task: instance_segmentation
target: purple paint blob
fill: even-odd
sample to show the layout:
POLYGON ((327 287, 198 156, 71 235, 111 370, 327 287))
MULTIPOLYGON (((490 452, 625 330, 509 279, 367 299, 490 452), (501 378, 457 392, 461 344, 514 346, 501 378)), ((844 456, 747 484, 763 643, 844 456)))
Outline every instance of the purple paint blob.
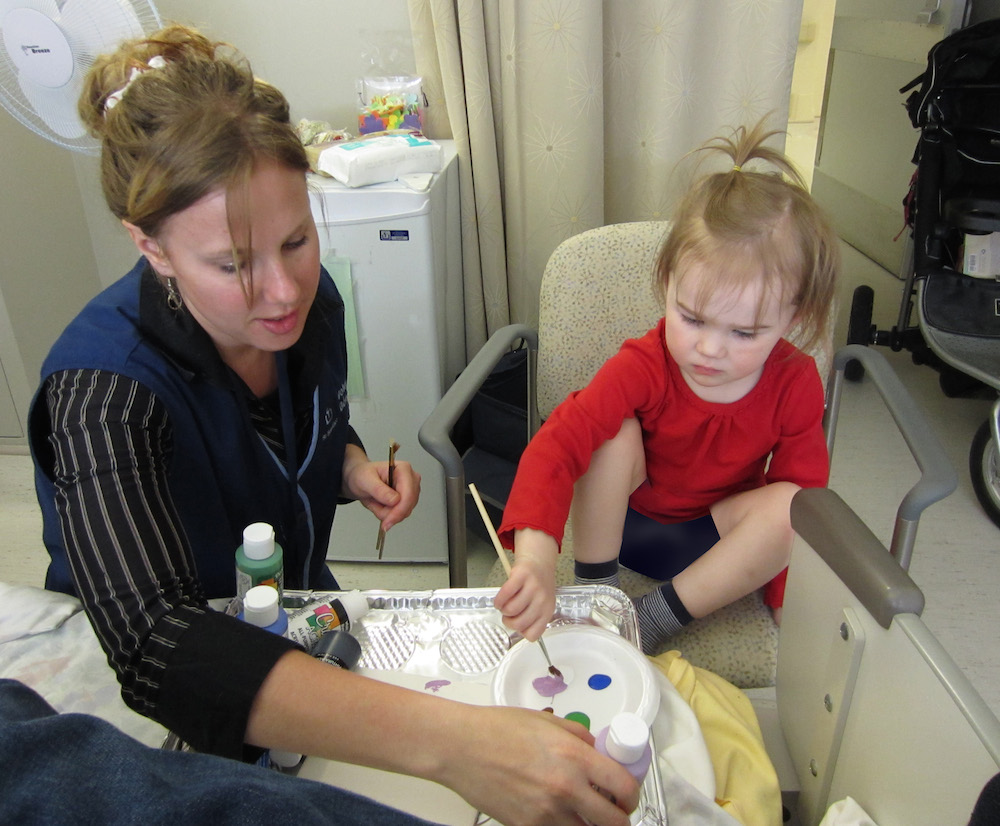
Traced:
POLYGON ((429 681, 425 684, 424 689, 437 693, 442 688, 451 684, 451 680, 439 679, 429 681))
POLYGON ((568 686, 561 677, 549 676, 543 676, 532 681, 533 688, 543 697, 553 698, 558 694, 566 690, 568 686))
POLYGON ((608 687, 612 681, 611 677, 605 674, 593 674, 588 681, 588 685, 591 689, 599 691, 608 687))

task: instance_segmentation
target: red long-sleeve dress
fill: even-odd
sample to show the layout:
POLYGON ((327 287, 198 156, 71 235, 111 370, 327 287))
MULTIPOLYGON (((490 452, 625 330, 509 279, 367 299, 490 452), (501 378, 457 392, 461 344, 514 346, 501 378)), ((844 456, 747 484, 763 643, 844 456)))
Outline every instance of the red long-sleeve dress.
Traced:
MULTIPOLYGON (((521 459, 499 532, 503 545, 513 548, 513 531, 526 526, 546 532, 561 543, 575 481, 587 471, 592 453, 620 430, 625 418, 637 418, 642 428, 648 479, 631 495, 629 505, 642 514, 664 523, 687 521, 708 514, 711 506, 727 496, 778 481, 788 481, 807 488, 827 485, 829 462, 822 425, 824 390, 813 359, 782 339, 774 349, 755 388, 733 404, 702 401, 688 386, 666 347, 663 320, 641 338, 628 340, 583 389, 572 393, 557 407, 528 446, 521 459)), ((784 574, 770 584, 764 598, 769 605, 780 606, 784 588, 784 574)))

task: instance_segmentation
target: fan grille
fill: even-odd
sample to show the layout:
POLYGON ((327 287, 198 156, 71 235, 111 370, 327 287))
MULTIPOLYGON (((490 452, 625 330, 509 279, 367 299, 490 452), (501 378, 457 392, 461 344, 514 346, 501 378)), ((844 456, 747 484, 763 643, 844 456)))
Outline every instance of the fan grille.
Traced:
POLYGON ((65 148, 96 155, 100 145, 85 130, 77 115, 77 101, 82 90, 83 79, 97 56, 113 50, 121 41, 154 31, 162 26, 158 12, 149 0, 34 0, 0 0, 0 104, 20 122, 39 135, 65 148), (59 47, 71 51, 73 72, 65 83, 54 87, 25 68, 23 58, 20 66, 10 51, 30 47, 37 34, 23 24, 25 19, 37 18, 40 13, 54 24, 59 47), (36 12, 32 15, 16 13, 26 9, 36 12))

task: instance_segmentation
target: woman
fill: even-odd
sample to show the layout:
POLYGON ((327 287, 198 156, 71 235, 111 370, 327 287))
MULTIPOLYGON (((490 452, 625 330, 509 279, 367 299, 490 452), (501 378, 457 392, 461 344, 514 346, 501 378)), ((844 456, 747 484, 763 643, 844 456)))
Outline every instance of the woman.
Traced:
POLYGON ((392 687, 319 663, 288 641, 209 610, 205 599, 235 592, 234 554, 243 526, 254 521, 270 521, 284 547, 286 585, 295 588, 335 588, 323 559, 335 510, 334 496, 361 500, 387 529, 408 515, 418 499, 420 476, 405 462, 397 464, 394 488, 387 485, 387 462, 370 462, 348 422, 343 306, 331 280, 321 271, 305 176, 308 160, 289 123, 288 103, 278 90, 254 78, 246 62, 191 29, 173 26, 98 60, 86 83, 79 110, 91 130, 102 139, 102 181, 107 202, 143 255, 134 269, 91 302, 57 342, 43 367, 42 386, 32 407, 31 438, 46 541, 52 560, 46 586, 79 594, 132 707, 164 724, 200 751, 240 757, 246 746, 275 748, 374 766, 440 781, 504 823, 627 824, 627 816, 594 786, 634 809, 638 788, 622 768, 597 754, 584 729, 542 713, 471 707, 392 687))

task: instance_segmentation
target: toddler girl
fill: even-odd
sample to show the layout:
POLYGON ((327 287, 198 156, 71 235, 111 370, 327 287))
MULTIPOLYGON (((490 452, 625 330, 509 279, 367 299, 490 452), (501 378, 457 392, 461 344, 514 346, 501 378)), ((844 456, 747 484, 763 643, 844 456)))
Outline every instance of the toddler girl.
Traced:
POLYGON ((617 583, 619 563, 665 583, 636 601, 644 651, 651 653, 683 626, 765 585, 765 600, 780 621, 785 569, 791 549, 790 501, 797 489, 826 485, 829 465, 822 425, 825 394, 814 361, 784 337, 792 331, 803 350, 826 341, 840 255, 836 236, 789 161, 764 143, 778 133, 760 125, 709 141, 698 151, 726 154, 728 171, 702 176, 682 201, 654 268, 654 287, 666 308, 661 322, 640 338, 627 341, 582 390, 573 393, 554 411, 524 452, 498 534, 516 553, 514 569, 494 601, 508 624, 532 640, 540 635, 554 609, 554 568, 567 516, 573 512, 576 583, 617 583), (755 158, 774 168, 775 172, 744 169, 755 158))

